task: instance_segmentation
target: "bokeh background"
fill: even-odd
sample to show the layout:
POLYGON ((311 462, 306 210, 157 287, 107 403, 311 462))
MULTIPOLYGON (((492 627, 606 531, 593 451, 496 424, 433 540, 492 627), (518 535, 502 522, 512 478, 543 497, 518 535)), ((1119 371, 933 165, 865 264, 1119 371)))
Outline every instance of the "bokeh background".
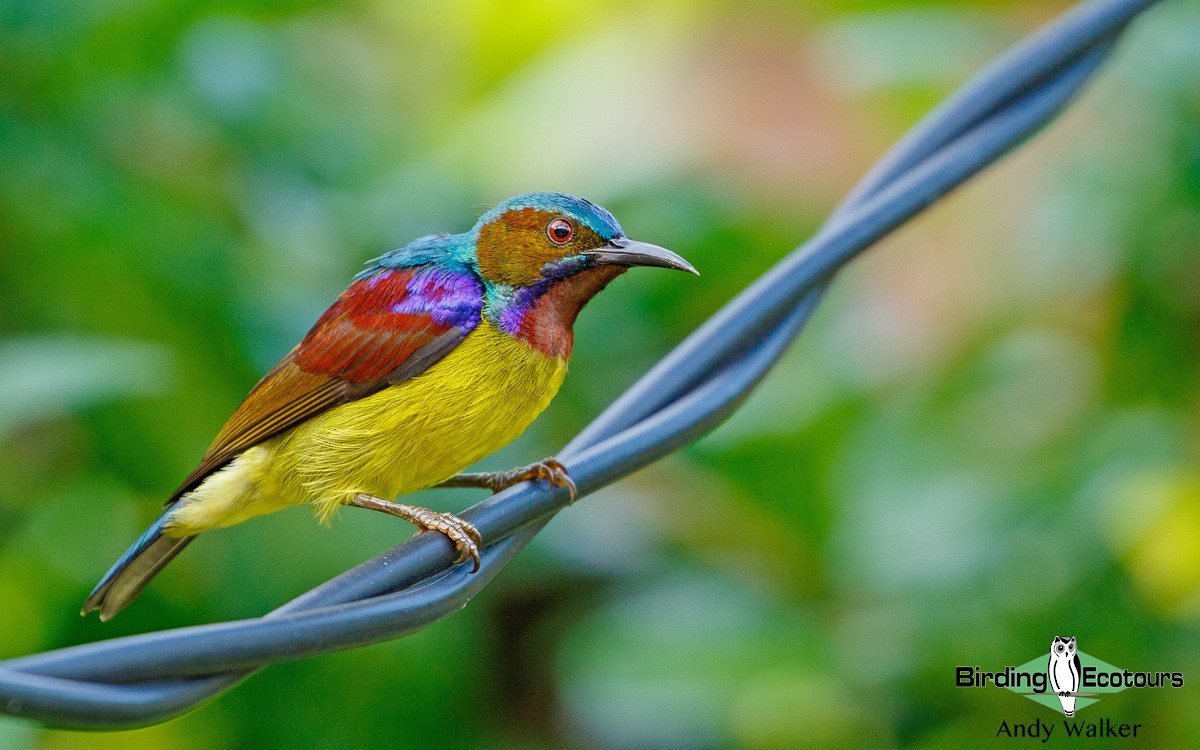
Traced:
MULTIPOLYGON (((999 723, 1055 717, 1006 691, 954 689, 955 664, 998 669, 1046 653, 1053 634, 1075 634, 1083 651, 1128 669, 1185 671, 1185 690, 1123 692, 1080 715, 1141 723, 1153 745, 1185 746, 1200 736, 1194 686, 1200 667, 1200 2, 1171 0, 1139 21, 1109 66, 1068 113, 1033 142, 888 239, 844 273, 802 340, 737 415, 701 442, 562 513, 527 552, 465 610, 406 640, 274 667, 189 715, 154 728, 91 736, 0 718, 0 748, 639 748, 960 747, 993 739, 999 723)), ((611 2, 122 0, 83 2, 0 3, 0 658, 147 630, 258 615, 410 535, 408 525, 348 510, 327 530, 296 509, 207 536, 171 565, 131 608, 107 626, 76 614, 89 588, 148 522, 258 376, 287 351, 366 260, 425 232, 466 230, 482 210, 519 191, 559 189, 606 203, 632 236, 671 247, 695 262, 703 277, 645 271, 625 276, 582 314, 571 377, 553 406, 523 439, 482 465, 499 469, 552 453, 673 344, 814 229, 839 198, 904 129, 997 53, 1069 5, 1058 0, 887 3, 881 0, 611 2)), ((480 496, 466 491, 420 497, 440 509, 459 509, 480 496)))

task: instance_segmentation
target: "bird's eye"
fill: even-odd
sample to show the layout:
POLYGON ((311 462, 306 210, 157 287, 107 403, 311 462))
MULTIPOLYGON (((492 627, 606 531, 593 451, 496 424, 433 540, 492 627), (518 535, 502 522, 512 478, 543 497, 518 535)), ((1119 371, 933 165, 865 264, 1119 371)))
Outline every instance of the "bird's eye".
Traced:
POLYGON ((547 227, 547 233, 552 242, 559 244, 564 244, 570 240, 574 234, 574 228, 570 221, 561 218, 557 218, 550 222, 547 227))

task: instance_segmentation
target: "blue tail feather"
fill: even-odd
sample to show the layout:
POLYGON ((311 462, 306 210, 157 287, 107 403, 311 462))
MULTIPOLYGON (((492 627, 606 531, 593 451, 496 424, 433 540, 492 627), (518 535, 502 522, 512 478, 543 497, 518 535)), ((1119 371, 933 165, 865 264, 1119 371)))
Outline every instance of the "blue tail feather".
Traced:
POLYGON ((106 573, 85 602, 80 614, 86 614, 99 608, 102 620, 107 620, 132 600, 153 576, 187 545, 195 537, 166 537, 163 533, 172 509, 168 508, 133 544, 106 573))
POLYGON ((104 587, 123 569, 127 566, 129 562, 140 554, 162 535, 169 512, 169 508, 150 526, 138 538, 114 564, 101 580, 96 587, 97 590, 104 587))

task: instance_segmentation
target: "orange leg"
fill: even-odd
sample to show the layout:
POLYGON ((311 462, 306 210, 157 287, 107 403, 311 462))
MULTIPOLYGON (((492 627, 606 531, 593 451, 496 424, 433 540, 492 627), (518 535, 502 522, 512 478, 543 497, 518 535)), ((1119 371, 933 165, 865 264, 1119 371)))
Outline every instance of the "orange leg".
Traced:
POLYGON ((472 572, 477 571, 480 563, 479 548, 483 542, 480 534, 474 525, 450 513, 441 513, 422 507, 393 502, 365 494, 358 494, 349 502, 352 506, 384 512, 415 524, 422 531, 437 531, 448 537, 455 545, 459 552, 456 564, 471 558, 474 564, 472 572))
POLYGON ((568 488, 572 504, 577 498, 577 490, 565 467, 556 458, 550 457, 526 466, 506 471, 494 472, 468 473, 460 474, 435 486, 439 488, 468 487, 482 487, 497 492, 524 481, 539 479, 547 480, 552 486, 568 488))

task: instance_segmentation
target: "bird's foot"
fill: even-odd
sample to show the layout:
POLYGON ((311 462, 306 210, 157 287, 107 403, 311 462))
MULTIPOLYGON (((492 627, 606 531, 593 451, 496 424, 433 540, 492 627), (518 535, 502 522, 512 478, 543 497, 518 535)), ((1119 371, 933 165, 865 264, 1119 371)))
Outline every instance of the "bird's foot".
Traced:
POLYGON ((458 487, 480 487, 489 489, 494 492, 499 492, 521 482, 539 479, 546 481, 555 487, 567 487, 571 504, 577 500, 577 489, 565 466, 553 456, 540 461, 521 467, 505 471, 493 472, 467 473, 460 474, 438 485, 439 488, 458 487))
POLYGON ((552 487, 566 487, 569 494, 570 502, 574 503, 578 497, 577 488, 565 466, 554 457, 549 457, 540 461, 505 472, 498 473, 501 478, 499 485, 494 491, 498 491, 523 481, 539 479, 547 481, 552 487))
POLYGON ((367 494, 358 494, 349 503, 354 506, 384 512, 412 523, 422 531, 436 531, 445 535, 456 547, 459 553, 454 563, 461 563, 470 558, 473 562, 472 573, 479 569, 480 562, 479 549, 483 543, 481 535, 473 524, 450 513, 437 512, 427 508, 388 501, 367 494))

